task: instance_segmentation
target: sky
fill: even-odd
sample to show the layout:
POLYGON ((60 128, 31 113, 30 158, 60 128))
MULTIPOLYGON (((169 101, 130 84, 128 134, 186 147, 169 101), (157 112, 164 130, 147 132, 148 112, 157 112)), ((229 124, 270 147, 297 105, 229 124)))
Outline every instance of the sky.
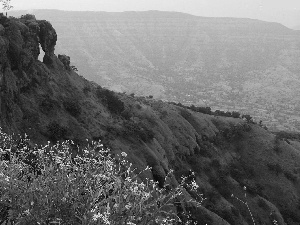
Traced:
POLYGON ((199 16, 218 17, 237 17, 259 19, 274 22, 279 22, 289 27, 293 27, 300 24, 300 0, 11 0, 11 4, 14 6, 14 10, 47 9, 54 9, 78 11, 107 11, 111 12, 130 11, 142 11, 151 10, 172 11, 183 12, 199 16))

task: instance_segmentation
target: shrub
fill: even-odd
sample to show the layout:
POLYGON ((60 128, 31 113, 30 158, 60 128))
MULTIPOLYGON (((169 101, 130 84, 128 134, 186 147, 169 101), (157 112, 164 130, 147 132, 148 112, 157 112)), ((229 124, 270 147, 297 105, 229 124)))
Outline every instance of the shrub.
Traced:
POLYGON ((285 171, 284 173, 285 177, 294 183, 297 181, 297 176, 292 173, 288 171, 285 171))
POLYGON ((260 198, 259 198, 257 203, 259 207, 266 211, 269 211, 270 209, 270 208, 264 199, 260 198))
MULTIPOLYGON (((110 151, 104 148, 100 142, 93 142, 83 149, 80 155, 73 155, 70 148, 72 141, 38 147, 34 149, 20 148, 15 152, 10 149, 2 149, 16 145, 10 136, 3 134, 0 129, 1 144, 0 149, 0 156, 8 151, 11 156, 10 160, 0 163, 0 206, 5 212, 6 218, 1 218, 0 221, 5 219, 8 224, 90 224, 133 224, 181 224, 180 219, 176 214, 174 203, 178 204, 178 200, 183 192, 183 183, 176 187, 159 189, 156 183, 148 179, 146 183, 140 182, 131 165, 126 161, 124 152, 115 159, 110 155, 110 151), (29 154, 34 154, 40 170, 38 175, 31 172, 24 160, 29 154)), ((195 181, 190 188, 194 190, 195 181)))
POLYGON ((70 67, 73 71, 78 72, 78 68, 77 70, 76 66, 72 65, 70 67))
POLYGON ((84 94, 87 95, 90 91, 91 93, 91 87, 89 86, 85 86, 83 89, 84 94))
POLYGON ((218 159, 213 159, 211 162, 211 166, 214 168, 219 169, 221 168, 221 165, 218 159))
POLYGON ((288 224, 299 224, 300 222, 300 216, 295 212, 290 211, 286 209, 284 209, 280 211, 282 216, 284 220, 288 222, 288 224))
POLYGON ((145 142, 148 142, 154 139, 155 134, 152 130, 147 128, 147 126, 142 123, 143 122, 138 123, 128 120, 126 121, 124 121, 124 123, 123 136, 128 137, 136 136, 140 138, 145 142))
POLYGON ((276 135, 275 139, 276 138, 275 140, 278 140, 276 139, 281 140, 287 139, 296 140, 300 140, 300 134, 295 132, 281 131, 277 132, 274 132, 275 136, 276 135))
POLYGON ((63 139, 67 139, 66 138, 68 132, 67 129, 59 124, 58 122, 54 121, 49 124, 48 123, 47 130, 47 135, 49 139, 53 142, 56 142, 63 139))
POLYGON ((274 164, 268 163, 267 165, 269 169, 270 170, 275 172, 277 176, 284 171, 283 170, 282 168, 278 163, 274 164))
POLYGON ((280 140, 281 140, 279 135, 276 135, 275 138, 274 143, 273 150, 278 154, 282 153, 282 149, 280 147, 280 140))
POLYGON ((230 170, 230 174, 236 181, 240 182, 244 179, 251 179, 255 177, 256 176, 255 171, 252 167, 248 166, 242 162, 237 162, 232 164, 231 163, 229 170, 230 170))
POLYGON ((49 114, 56 106, 57 108, 59 104, 58 103, 56 100, 50 98, 50 96, 46 95, 42 101, 39 106, 41 110, 44 114, 49 114))
POLYGON ((233 206, 232 208, 225 210, 218 210, 217 214, 225 220, 230 224, 233 224, 231 225, 237 224, 236 222, 239 215, 238 213, 238 216, 237 216, 233 214, 232 210, 233 206))
POLYGON ((125 108, 124 105, 123 101, 122 101, 116 96, 114 92, 106 89, 98 88, 96 90, 96 96, 101 100, 103 104, 107 106, 108 110, 112 113, 117 114, 119 114, 124 111, 125 108))
POLYGON ((192 207, 187 207, 187 209, 192 215, 191 220, 196 222, 193 224, 202 225, 213 224, 214 220, 213 222, 212 216, 211 216, 202 208, 203 209, 192 207))
POLYGON ((230 197, 232 193, 232 188, 231 190, 226 179, 221 177, 212 177, 209 179, 209 183, 218 191, 220 195, 227 199, 230 198, 230 197))
POLYGON ((58 54, 58 59, 62 62, 64 66, 67 71, 71 71, 70 62, 70 57, 66 55, 62 55, 58 54))
POLYGON ((136 108, 139 110, 143 109, 141 108, 143 107, 139 104, 136 104, 136 108))
POLYGON ((81 113, 81 108, 79 103, 78 100, 74 99, 65 99, 63 103, 64 107, 68 113, 74 117, 78 117, 81 113))
POLYGON ((253 120, 253 118, 249 115, 242 115, 242 118, 245 118, 248 124, 249 123, 254 123, 253 120))
POLYGON ((21 15, 20 19, 23 20, 36 20, 36 19, 35 15, 29 14, 24 14, 26 15, 21 15))

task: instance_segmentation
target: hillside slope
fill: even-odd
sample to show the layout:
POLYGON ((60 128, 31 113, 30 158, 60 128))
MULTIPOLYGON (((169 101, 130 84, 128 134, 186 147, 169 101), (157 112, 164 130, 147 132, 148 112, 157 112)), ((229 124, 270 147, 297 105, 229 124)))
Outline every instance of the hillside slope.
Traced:
POLYGON ((187 175, 192 169, 200 188, 198 193, 203 193, 206 199, 202 207, 193 209, 193 218, 200 224, 251 224, 251 218, 246 206, 234 197, 247 201, 257 224, 272 224, 271 218, 276 218, 279 224, 300 224, 300 144, 297 138, 279 136, 271 133, 256 124, 239 119, 220 117, 195 112, 185 108, 144 97, 135 97, 110 91, 99 86, 77 75, 71 68, 67 56, 53 54, 57 39, 56 31, 48 21, 37 20, 32 16, 26 16, 20 19, 9 19, 0 15, 0 125, 6 132, 25 133, 37 143, 67 139, 72 139, 81 146, 86 139, 102 140, 104 144, 112 149, 113 153, 126 152, 130 161, 140 170, 148 166, 152 166, 152 174, 144 175, 155 179, 162 187, 166 175, 170 169, 174 169, 174 184, 180 181, 181 175, 187 175), (38 60, 40 44, 45 53, 42 63, 38 60), (248 199, 243 199, 246 191, 248 199))
MULTIPOLYGON (((204 105, 217 109, 240 111, 255 116, 256 119, 261 120, 272 130, 284 129, 300 131, 298 111, 300 107, 299 102, 300 69, 299 65, 300 57, 300 33, 285 27, 279 24, 248 19, 226 18, 207 18, 172 12, 160 12, 156 11, 142 12, 109 13, 103 12, 70 12, 54 10, 38 10, 34 12, 39 19, 48 19, 55 27, 59 35, 56 52, 70 55, 73 64, 78 68, 80 73, 90 80, 116 91, 146 95, 153 95, 158 98, 189 104, 204 105)), ((27 12, 15 12, 16 16, 27 12)))

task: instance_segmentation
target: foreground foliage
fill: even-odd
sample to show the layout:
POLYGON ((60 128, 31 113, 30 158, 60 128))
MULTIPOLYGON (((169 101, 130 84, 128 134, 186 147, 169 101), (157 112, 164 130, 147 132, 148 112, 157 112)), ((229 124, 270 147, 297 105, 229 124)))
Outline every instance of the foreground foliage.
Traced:
POLYGON ((36 146, 32 147, 26 138, 16 140, 0 131, 0 153, 1 157, 0 166, 0 224, 7 220, 12 224, 132 224, 192 224, 187 213, 183 216, 179 217, 176 213, 175 205, 180 206, 184 191, 187 185, 190 191, 195 191, 198 187, 194 180, 190 181, 188 186, 186 177, 179 186, 174 188, 165 188, 159 189, 154 181, 148 180, 141 182, 130 163, 126 161, 124 152, 119 156, 113 158, 109 150, 104 148, 101 142, 93 142, 83 149, 75 148, 71 140, 54 145, 36 146))

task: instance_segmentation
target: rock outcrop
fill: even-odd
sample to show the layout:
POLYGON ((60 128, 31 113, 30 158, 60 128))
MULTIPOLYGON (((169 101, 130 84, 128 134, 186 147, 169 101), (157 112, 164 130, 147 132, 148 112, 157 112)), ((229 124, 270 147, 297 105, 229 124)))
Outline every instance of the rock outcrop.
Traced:
POLYGON ((54 52, 55 47, 57 39, 57 35, 51 24, 47 21, 39 21, 38 24, 40 29, 39 34, 39 38, 41 46, 45 54, 43 61, 45 64, 49 64, 53 63, 53 58, 55 57, 54 52))
POLYGON ((0 15, 1 26, 2 30, 0 38, 1 60, 0 74, 1 106, 1 125, 4 127, 9 127, 17 129, 18 125, 14 119, 19 118, 20 121, 22 116, 22 111, 17 103, 20 103, 22 93, 26 92, 35 87, 42 82, 47 82, 47 73, 40 71, 46 69, 44 66, 38 66, 38 57, 40 53, 40 44, 45 52, 44 60, 43 60, 46 65, 51 65, 56 57, 54 54, 54 48, 57 38, 56 33, 49 22, 36 20, 34 16, 27 15, 19 19, 8 19, 4 16, 0 15))
POLYGON ((188 175, 191 170, 195 171, 196 180, 200 187, 199 191, 207 199, 200 208, 186 207, 192 211, 192 217, 200 224, 251 224, 251 218, 247 207, 238 200, 247 201, 257 224, 271 224, 270 213, 273 212, 272 218, 276 216, 279 224, 300 224, 299 204, 300 194, 300 143, 296 136, 276 136, 256 124, 240 119, 229 118, 198 113, 184 107, 144 97, 135 97, 110 91, 88 81, 67 68, 70 58, 61 55, 59 60, 54 53, 56 33, 49 22, 36 20, 33 16, 27 15, 19 19, 0 17, 0 125, 6 132, 27 133, 31 139, 37 143, 43 143, 49 140, 53 142, 70 138, 82 146, 86 139, 102 140, 103 144, 111 148, 113 154, 126 152, 129 160, 139 171, 150 165, 153 171, 141 175, 153 178, 163 187, 165 175, 174 168, 173 185, 180 181, 182 175, 188 175), (41 63, 38 59, 40 44, 46 55, 41 63), (246 191, 248 199, 243 199, 246 191))

